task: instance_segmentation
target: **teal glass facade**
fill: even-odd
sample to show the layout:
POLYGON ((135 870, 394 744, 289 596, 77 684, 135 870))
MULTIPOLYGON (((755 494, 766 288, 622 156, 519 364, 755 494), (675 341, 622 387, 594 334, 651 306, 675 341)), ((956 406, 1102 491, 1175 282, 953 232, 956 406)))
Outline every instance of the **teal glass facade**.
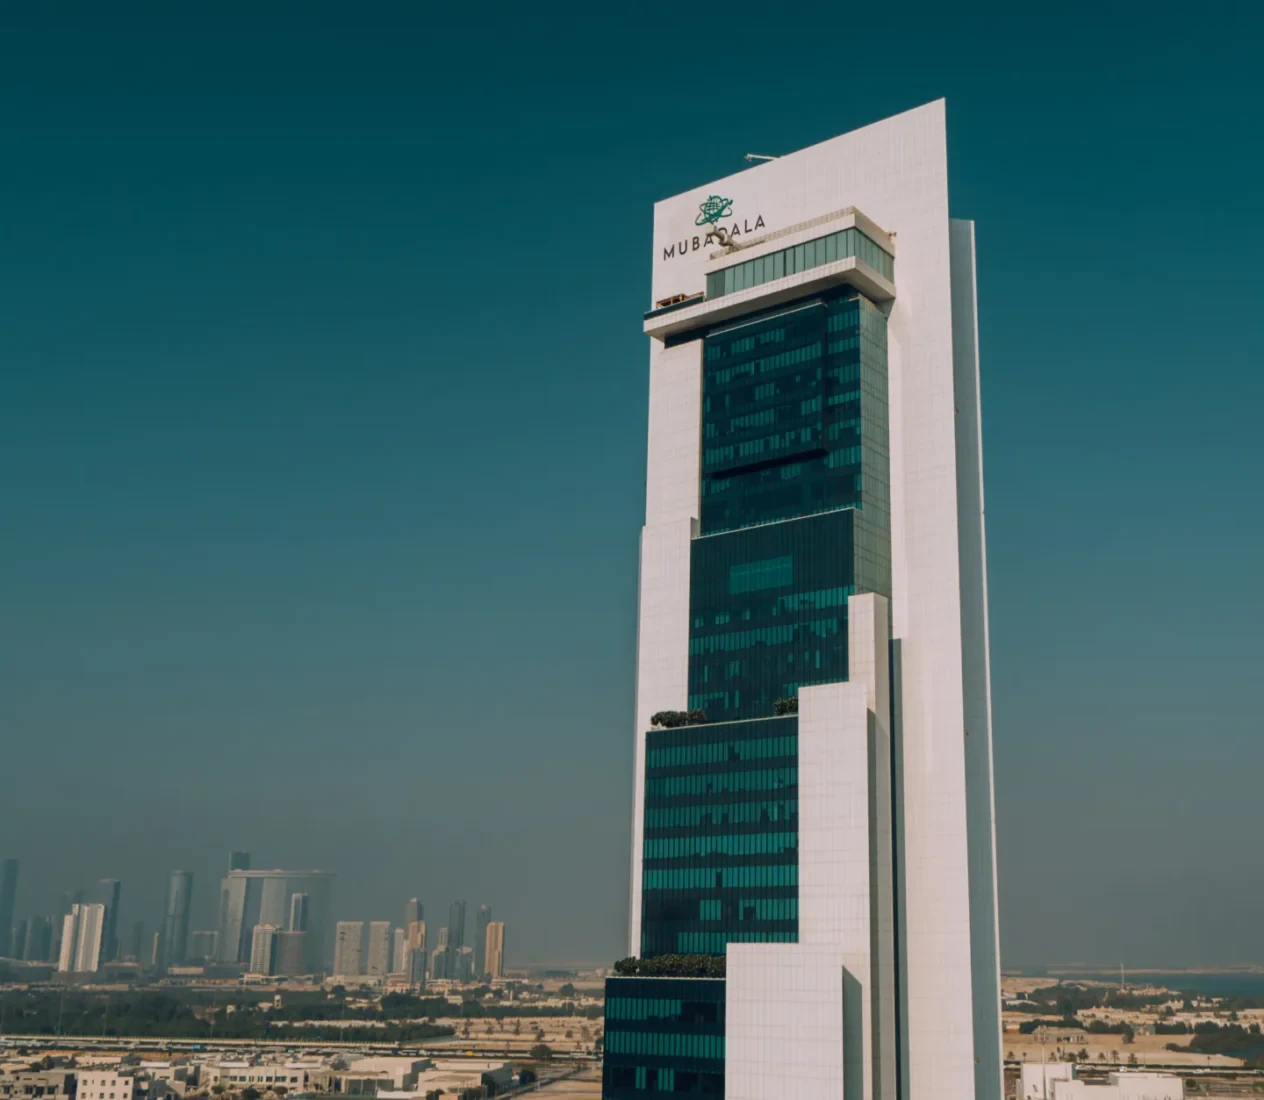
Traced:
POLYGON ((878 307, 848 287, 711 331, 703 339, 703 440, 700 531, 704 535, 850 507, 862 507, 883 530, 889 530, 889 468, 886 317, 878 307))
POLYGON ((857 228, 849 228, 795 245, 785 249, 734 265, 708 275, 706 294, 707 299, 719 297, 840 260, 856 257, 890 281, 894 279, 894 261, 893 256, 857 228))
POLYGON ((694 540, 691 549, 689 671, 689 708, 705 710, 713 721, 771 716, 777 699, 795 696, 801 686, 847 679, 847 599, 858 591, 890 592, 889 544, 861 510, 849 508, 694 540))
POLYGON ((671 1092, 722 1098, 724 1091, 724 1046, 725 984, 724 979, 618 977, 607 979, 602 1100, 633 1100, 656 1093, 671 1092))
POLYGON ((642 874, 642 958, 668 954, 723 954, 727 942, 793 942, 797 941, 798 760, 797 715, 753 721, 708 724, 648 732, 642 874))
MULTIPOLYGON (((688 709, 706 711, 707 722, 646 733, 641 862, 641 958, 686 954, 724 955, 728 943, 799 941, 798 715, 775 715, 777 699, 796 696, 802 686, 847 680, 848 597, 859 592, 891 593, 886 316, 853 288, 842 287, 688 337, 702 340, 702 474, 699 530, 691 543, 688 709)), ((608 980, 603 1100, 642 1100, 662 1091, 724 1095, 724 979, 616 978, 608 980)), ((825 262, 878 247, 855 231, 824 239, 711 276, 708 298, 825 262)), ((891 278, 890 256, 866 260, 891 278)))

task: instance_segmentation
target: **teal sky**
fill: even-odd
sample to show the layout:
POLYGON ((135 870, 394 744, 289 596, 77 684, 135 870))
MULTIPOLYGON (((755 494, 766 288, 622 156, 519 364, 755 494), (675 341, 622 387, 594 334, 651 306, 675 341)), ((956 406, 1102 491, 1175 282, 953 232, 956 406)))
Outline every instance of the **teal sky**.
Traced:
POLYGON ((337 916, 397 919, 414 893, 436 919, 458 895, 508 921, 510 961, 620 955, 626 927, 637 539, 642 518, 651 209, 654 200, 740 169, 744 152, 784 153, 935 98, 948 98, 953 214, 977 219, 1003 949, 1008 966, 1072 959, 1145 965, 1262 961, 1260 617, 1264 596, 1260 174, 1264 164, 1259 16, 1254 6, 994 5, 634 7, 308 3, 49 4, 5 5, 0 20, 0 854, 23 858, 19 917, 104 874, 123 879, 124 919, 155 919, 169 868, 195 870, 195 926, 212 922, 213 880, 236 847, 263 865, 316 865, 338 873, 337 916))

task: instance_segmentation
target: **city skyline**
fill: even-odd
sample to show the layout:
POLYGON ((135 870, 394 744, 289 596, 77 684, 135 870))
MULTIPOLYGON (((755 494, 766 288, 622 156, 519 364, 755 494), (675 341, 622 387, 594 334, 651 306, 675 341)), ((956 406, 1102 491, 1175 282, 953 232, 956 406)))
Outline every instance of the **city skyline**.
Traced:
MULTIPOLYGON (((486 21, 467 9, 313 9, 282 0, 239 18, 174 7, 160 15, 71 3, 15 9, 3 40, 10 169, 1 181, 0 454, 7 533, 0 550, 5 743, 0 855, 23 859, 16 920, 57 912, 60 895, 119 879, 121 928, 158 932, 172 870, 193 873, 191 931, 212 928, 226 850, 251 850, 264 866, 325 868, 339 877, 334 919, 399 919, 399 899, 425 889, 431 943, 452 899, 487 900, 508 918, 516 958, 610 960, 625 950, 632 792, 625 724, 634 695, 636 532, 643 517, 647 406, 641 329, 652 202, 747 169, 744 155, 782 155, 943 96, 948 103, 952 210, 977 221, 988 514, 1002 957, 1009 967, 1063 960, 1187 966, 1256 961, 1264 885, 1247 875, 1258 827, 1253 780, 1264 764, 1249 673, 1264 656, 1253 620, 1264 519, 1251 507, 1261 392, 1254 212, 1261 90, 1250 53, 1264 14, 1241 6, 1180 31, 1107 6, 1091 33, 1032 9, 995 15, 916 4, 865 13, 865 40, 899 43, 831 67, 804 64, 802 35, 777 33, 767 8, 740 4, 726 18, 780 76, 774 92, 752 80, 717 90, 714 64, 689 59, 668 21, 523 9, 486 21), (1186 208, 1212 212, 1199 260, 1220 276, 1214 326, 1173 323, 1169 221, 1186 208), (1091 304, 1068 287, 1066 272, 1089 256, 1100 280, 1091 304), (473 87, 459 51, 430 44, 478 42, 487 75, 473 87), (521 277, 483 286, 488 255, 521 277), (1197 524, 1172 518, 1175 501, 1194 503, 1197 524), (1188 576, 1199 594, 1173 599, 1173 579, 1188 576), (61 812, 50 812, 51 789, 76 791, 61 812), (685 108, 720 100, 722 122, 685 108)), ((845 43, 857 32, 854 12, 813 10, 814 34, 845 43)))
MULTIPOLYGON (((295 974, 333 972, 346 938, 338 929, 359 927, 354 949, 356 973, 373 980, 408 975, 424 983, 428 959, 423 905, 416 895, 401 903, 402 919, 337 919, 329 926, 328 906, 335 875, 325 871, 253 867, 249 851, 233 850, 217 890, 217 917, 205 928, 192 927, 193 872, 178 869, 170 872, 164 908, 147 922, 119 905, 123 883, 116 878, 101 879, 92 890, 63 891, 49 914, 33 909, 26 914, 17 903, 22 863, 17 857, 0 858, 0 903, 10 919, 2 958, 51 963, 59 969, 73 968, 81 959, 90 959, 92 971, 112 962, 140 963, 146 970, 205 964, 240 965, 251 971, 258 960, 267 959, 266 973, 295 974), (85 914, 91 922, 88 945, 79 943, 85 914), (100 900, 90 905, 84 900, 92 893, 100 900), (74 937, 67 947, 65 930, 74 937)), ((501 967, 503 963, 504 922, 492 922, 490 905, 478 905, 473 932, 482 949, 464 943, 466 902, 457 900, 448 907, 449 922, 438 930, 440 947, 456 939, 455 957, 463 969, 443 977, 476 976, 485 973, 488 927, 496 923, 501 967)))

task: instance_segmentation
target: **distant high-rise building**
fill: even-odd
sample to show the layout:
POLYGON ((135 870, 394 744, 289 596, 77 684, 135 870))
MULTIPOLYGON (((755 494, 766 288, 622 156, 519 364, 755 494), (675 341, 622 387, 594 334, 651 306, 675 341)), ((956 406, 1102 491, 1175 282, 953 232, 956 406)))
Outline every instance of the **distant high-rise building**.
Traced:
POLYGON ((52 958, 53 942, 53 933, 52 922, 47 916, 37 916, 29 918, 24 957, 27 961, 48 962, 52 958))
POLYGON ((251 859, 250 852, 235 850, 230 853, 229 871, 245 871, 250 869, 251 859))
POLYGON ((135 920, 132 926, 129 947, 129 955, 132 960, 141 964, 144 946, 144 920, 135 920))
POLYGON ((62 972, 94 972, 99 969, 102 959, 103 936, 106 918, 106 906, 102 903, 73 903, 71 911, 64 919, 62 941, 58 969, 62 972))
POLYGON ((307 931, 309 896, 303 892, 293 893, 290 902, 288 931, 303 932, 307 931))
POLYGON ((176 870, 170 873, 166 901, 163 932, 163 952, 165 965, 177 965, 185 962, 189 957, 188 944, 193 876, 192 871, 176 870))
POLYGON ((251 973, 266 976, 274 975, 276 968, 278 926, 271 924, 256 924, 252 931, 252 946, 249 968, 251 973))
POLYGON ((189 934, 187 958, 189 962, 202 962, 216 957, 218 934, 217 930, 195 930, 189 934))
POLYGON ((409 923, 407 930, 408 940, 407 972, 409 980, 412 984, 419 985, 424 984, 426 976, 426 925, 424 920, 416 920, 409 923))
POLYGON ((450 976, 454 979, 461 982, 471 982, 474 978, 474 951, 472 947, 464 946, 454 950, 451 962, 451 971, 450 976))
POLYGON ((390 972, 392 938, 390 921, 374 921, 369 924, 369 930, 366 975, 370 977, 385 978, 390 972))
POLYGON ((337 976, 358 976, 363 972, 361 967, 364 921, 341 921, 336 924, 333 973, 337 976))
POLYGON ((157 969, 160 965, 162 961, 162 933, 159 931, 152 934, 150 942, 148 957, 146 963, 150 968, 157 969))
POLYGON ((98 971, 103 960, 104 938, 107 921, 108 908, 104 903, 80 904, 80 918, 78 928, 75 961, 75 970, 79 972, 93 972, 98 971))
POLYGON ((66 973, 73 972, 75 967, 75 954, 79 920, 78 905, 72 905, 72 910, 62 918, 62 928, 59 939, 58 960, 58 972, 66 973))
POLYGON ((408 900, 405 905, 404 920, 404 927, 407 928, 414 922, 424 920, 424 909, 418 898, 415 897, 408 900))
POLYGON ((488 923, 485 935, 485 975, 494 980, 498 980, 504 977, 504 921, 492 921, 488 923))
POLYGON ((14 857, 0 861, 0 957, 11 957, 11 938, 20 861, 14 857))
POLYGON ((408 971, 407 955, 408 951, 408 934, 406 928, 395 928, 393 936, 393 946, 391 972, 394 975, 406 976, 408 971))
POLYGON ((23 959, 25 955, 26 944, 28 932, 28 920, 22 919, 15 925, 10 949, 11 957, 15 959, 23 959))
POLYGON ((322 969, 332 946, 331 927, 328 918, 333 875, 319 871, 252 870, 232 870, 222 880, 217 960, 226 963, 248 963, 250 931, 255 924, 274 924, 281 928, 288 928, 295 894, 304 893, 308 898, 299 906, 306 909, 307 957, 305 973, 316 973, 322 969))
POLYGON ((475 954, 474 965, 475 977, 482 978, 486 973, 486 943, 487 929, 491 919, 491 908, 481 904, 476 914, 476 921, 475 934, 473 946, 475 954))
POLYGON ((466 903, 463 899, 452 903, 449 916, 449 944, 455 951, 464 945, 464 934, 466 919, 466 903))
POLYGON ((119 956, 119 946, 117 932, 117 927, 121 890, 120 879, 106 878, 98 882, 96 901, 105 906, 104 924, 102 934, 101 961, 114 961, 119 956))
MULTIPOLYGON (((432 979, 439 980, 449 979, 452 975, 454 952, 445 942, 441 942, 430 955, 429 975, 432 979)), ((440 941, 446 940, 446 929, 441 929, 438 935, 440 941)))
POLYGON ((294 977, 306 974, 306 946, 307 932, 299 930, 279 931, 276 935, 276 959, 275 974, 294 977))

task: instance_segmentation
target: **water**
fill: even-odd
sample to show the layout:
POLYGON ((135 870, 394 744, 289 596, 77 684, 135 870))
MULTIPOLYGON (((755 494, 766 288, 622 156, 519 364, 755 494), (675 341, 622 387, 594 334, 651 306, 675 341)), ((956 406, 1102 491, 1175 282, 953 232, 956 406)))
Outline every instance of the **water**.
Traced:
MULTIPOLYGON (((1264 998, 1264 972, 1234 971, 1228 972, 1175 973, 1139 970, 1128 970, 1125 975, 1128 985, 1152 984, 1183 993, 1201 993, 1215 997, 1248 996, 1264 998)), ((1059 977, 1073 979, 1077 977, 1099 981, 1111 981, 1114 976, 1104 972, 1073 974, 1059 973, 1059 977)))

